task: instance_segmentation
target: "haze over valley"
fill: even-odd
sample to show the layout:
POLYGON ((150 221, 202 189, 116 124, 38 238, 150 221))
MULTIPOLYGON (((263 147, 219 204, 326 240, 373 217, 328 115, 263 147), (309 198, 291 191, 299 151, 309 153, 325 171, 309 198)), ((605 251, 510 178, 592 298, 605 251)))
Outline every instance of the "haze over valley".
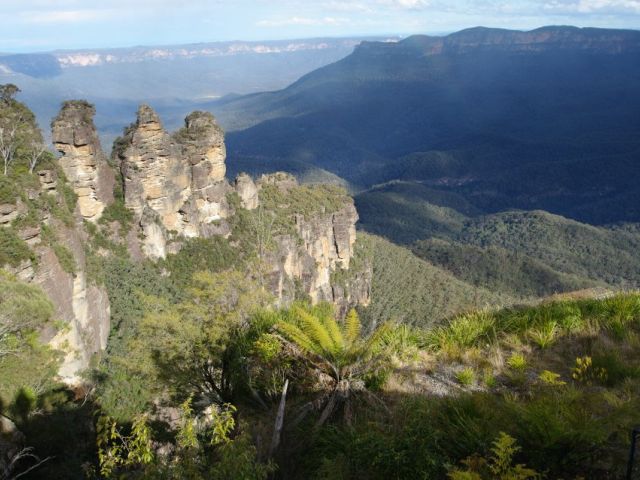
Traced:
POLYGON ((399 0, 289 1, 24 0, 0 5, 5 23, 0 31, 0 187, 0 480, 342 480, 433 479, 452 480, 633 479, 640 471, 640 245, 640 4, 622 0, 516 0, 511 2, 399 0))

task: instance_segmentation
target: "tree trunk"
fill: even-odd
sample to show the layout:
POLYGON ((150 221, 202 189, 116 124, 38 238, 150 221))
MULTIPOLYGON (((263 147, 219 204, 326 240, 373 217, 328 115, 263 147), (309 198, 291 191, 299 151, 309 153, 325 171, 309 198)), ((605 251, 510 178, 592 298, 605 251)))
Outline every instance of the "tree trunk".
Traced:
POLYGON ((286 378, 283 388, 282 393, 275 424, 274 429, 270 451, 270 456, 274 455, 278 448, 281 440, 281 434, 283 426, 285 410, 286 396, 289 382, 286 378))

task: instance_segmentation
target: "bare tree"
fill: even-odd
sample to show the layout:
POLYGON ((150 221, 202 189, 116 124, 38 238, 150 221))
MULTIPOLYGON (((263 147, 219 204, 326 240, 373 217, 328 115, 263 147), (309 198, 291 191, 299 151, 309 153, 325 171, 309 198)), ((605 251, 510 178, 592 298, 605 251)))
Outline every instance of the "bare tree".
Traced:
POLYGON ((5 124, 0 126, 0 156, 3 161, 3 171, 5 176, 7 177, 10 165, 14 162, 18 145, 19 129, 22 119, 21 117, 12 122, 10 118, 5 124))
POLYGON ((41 459, 36 455, 35 455, 33 447, 25 447, 12 454, 4 461, 0 458, 0 480, 15 480, 24 477, 44 464, 55 457, 46 457, 45 459, 41 459), (19 472, 19 465, 28 460, 30 460, 35 463, 29 467, 19 472))
POLYGON ((29 172, 32 173, 34 172, 35 168, 46 150, 46 146, 43 143, 36 140, 32 140, 29 150, 29 172))

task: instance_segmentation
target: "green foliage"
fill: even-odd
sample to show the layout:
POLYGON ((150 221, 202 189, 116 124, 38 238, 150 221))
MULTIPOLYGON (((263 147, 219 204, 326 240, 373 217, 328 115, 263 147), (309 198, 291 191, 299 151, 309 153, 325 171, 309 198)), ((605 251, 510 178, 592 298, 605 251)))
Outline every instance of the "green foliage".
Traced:
POLYGON ((516 372, 520 373, 524 372, 528 365, 526 357, 521 353, 515 353, 514 351, 507 361, 507 365, 516 372))
POLYGON ((0 176, 0 204, 15 204, 20 195, 20 192, 14 180, 8 177, 4 176, 0 176))
POLYGON ((190 282, 194 272, 200 271, 219 272, 233 268, 239 268, 239 255, 237 249, 231 246, 228 240, 221 237, 215 236, 210 238, 194 238, 186 240, 179 252, 175 254, 169 254, 165 260, 160 261, 161 268, 166 268, 171 274, 172 280, 178 285, 186 285, 190 282))
POLYGON ((341 324, 328 312, 317 309, 311 309, 295 306, 285 320, 276 324, 276 329, 299 351, 299 355, 311 368, 328 376, 332 380, 331 385, 323 387, 328 391, 321 398, 322 412, 316 426, 324 424, 333 414, 337 408, 344 406, 344 418, 347 423, 351 422, 352 411, 351 398, 358 393, 362 393, 365 398, 375 398, 366 388, 367 380, 378 375, 384 374, 397 350, 397 346, 390 336, 392 329, 391 324, 383 324, 378 327, 368 336, 362 336, 360 323, 355 311, 350 312, 348 321, 341 324))
POLYGON ((128 338, 121 362, 128 364, 133 357, 137 360, 127 368, 131 373, 148 379, 155 383, 154 390, 160 392, 167 391, 179 399, 192 394, 209 402, 224 403, 232 398, 234 391, 243 380, 241 370, 236 370, 230 346, 237 333, 248 328, 247 321, 255 311, 267 305, 271 297, 239 272, 228 271, 216 274, 205 272, 197 273, 183 300, 175 304, 169 303, 166 298, 145 295, 141 299, 146 313, 137 328, 135 338, 128 338))
POLYGON ((470 367, 466 367, 455 374, 456 380, 462 385, 467 387, 473 385, 476 379, 476 375, 474 370, 470 367))
POLYGON ((52 384, 60 359, 57 353, 39 341, 40 330, 51 323, 53 312, 53 305, 39 288, 21 282, 0 270, 0 376, 3 380, 0 384, 0 403, 7 403, 14 398, 17 392, 40 392, 52 384))
POLYGON ((143 414, 133 420, 130 433, 126 434, 119 428, 115 420, 105 416, 99 417, 96 426, 96 441, 98 449, 98 457, 100 468, 100 474, 105 478, 121 478, 120 472, 150 464, 153 460, 153 452, 151 442, 151 433, 148 423, 148 418, 143 414))
POLYGON ((96 428, 100 474, 105 478, 116 478, 120 479, 135 478, 193 480, 240 478, 246 480, 265 480, 275 469, 272 464, 263 464, 258 461, 256 451, 245 432, 232 436, 237 427, 235 417, 236 407, 226 404, 203 418, 196 418, 191 405, 191 399, 187 399, 180 407, 182 415, 179 428, 175 436, 176 442, 175 448, 167 455, 157 455, 152 447, 155 440, 148 417, 144 415, 137 416, 128 430, 112 419, 104 416, 99 417, 96 428))
POLYGON ((511 304, 514 300, 506 296, 492 293, 487 290, 470 285, 457 279, 447 272, 418 258, 409 251, 378 237, 359 231, 355 249, 355 256, 361 263, 369 262, 373 268, 371 304, 360 312, 365 324, 375 325, 390 320, 423 328, 428 328, 463 311, 481 308, 488 304, 496 305, 511 304))
POLYGON ((572 370, 572 378, 578 382, 590 385, 594 383, 599 383, 603 384, 607 382, 609 376, 605 368, 594 366, 590 356, 585 356, 576 358, 575 366, 572 370))
POLYGON ((293 224, 295 214, 303 215, 307 220, 316 215, 335 213, 353 201, 342 187, 330 184, 308 185, 302 185, 294 186, 285 190, 273 185, 263 185, 259 193, 260 201, 268 211, 272 211, 282 218, 280 222, 282 227, 293 224))
POLYGON ((556 322, 550 321, 538 327, 533 329, 529 332, 529 336, 534 343, 541 349, 545 349, 552 345, 555 341, 557 337, 558 331, 558 326, 556 322))
POLYGON ((124 201, 122 194, 115 190, 122 188, 117 185, 114 189, 114 194, 115 200, 104 209, 100 218, 99 223, 102 225, 107 225, 113 222, 119 223, 121 228, 122 236, 126 236, 131 228, 134 216, 133 211, 126 207, 124 201))
POLYGON ((548 370, 544 370, 544 371, 540 373, 538 378, 546 385, 553 386, 559 386, 567 384, 563 380, 562 382, 560 374, 555 373, 548 370))
POLYGON ((77 267, 74 256, 69 249, 59 243, 54 243, 52 247, 61 266, 64 271, 73 275, 77 274, 76 273, 77 267))
POLYGON ((479 218, 468 223, 457 238, 461 242, 482 247, 498 247, 537 259, 557 271, 587 279, 604 282, 623 287, 634 287, 640 279, 637 273, 640 259, 637 253, 640 237, 632 232, 595 227, 539 211, 532 212, 507 212, 479 218))
POLYGON ((494 442, 491 450, 492 454, 488 460, 480 457, 469 457, 463 462, 466 467, 465 471, 456 469, 449 473, 450 480, 482 480, 483 478, 505 480, 528 480, 541 478, 541 475, 521 464, 513 465, 515 455, 522 449, 517 445, 516 440, 504 432, 500 432, 499 436, 494 442))
POLYGON ((441 350, 452 356, 458 356, 465 350, 474 346, 487 345, 493 341, 496 335, 496 322, 495 315, 487 309, 468 313, 455 317, 443 326, 437 327, 430 332, 427 337, 427 345, 433 349, 441 350))
POLYGON ((513 251, 495 246, 484 247, 436 238, 417 241, 411 248, 417 256, 438 266, 449 272, 459 279, 478 287, 483 287, 493 291, 498 291, 519 298, 530 298, 543 297, 560 292, 573 291, 595 286, 598 282, 577 276, 560 272, 534 258, 523 254, 519 251, 513 251))
POLYGON ((35 255, 31 250, 24 240, 22 240, 12 228, 0 228, 0 266, 5 265, 16 267, 22 262, 26 260, 35 261, 35 255))

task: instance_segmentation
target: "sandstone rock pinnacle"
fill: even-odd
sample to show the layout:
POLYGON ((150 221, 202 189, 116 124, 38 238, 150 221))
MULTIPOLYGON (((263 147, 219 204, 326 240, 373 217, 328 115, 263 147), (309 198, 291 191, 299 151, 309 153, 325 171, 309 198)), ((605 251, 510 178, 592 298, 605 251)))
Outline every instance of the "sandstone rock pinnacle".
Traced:
POLYGON ((78 204, 81 215, 87 220, 96 221, 100 218, 105 207, 113 201, 114 174, 102 150, 93 120, 95 109, 91 104, 83 101, 70 101, 64 103, 60 112, 52 123, 52 139, 55 147, 62 155, 59 161, 61 166, 78 197, 78 204))

